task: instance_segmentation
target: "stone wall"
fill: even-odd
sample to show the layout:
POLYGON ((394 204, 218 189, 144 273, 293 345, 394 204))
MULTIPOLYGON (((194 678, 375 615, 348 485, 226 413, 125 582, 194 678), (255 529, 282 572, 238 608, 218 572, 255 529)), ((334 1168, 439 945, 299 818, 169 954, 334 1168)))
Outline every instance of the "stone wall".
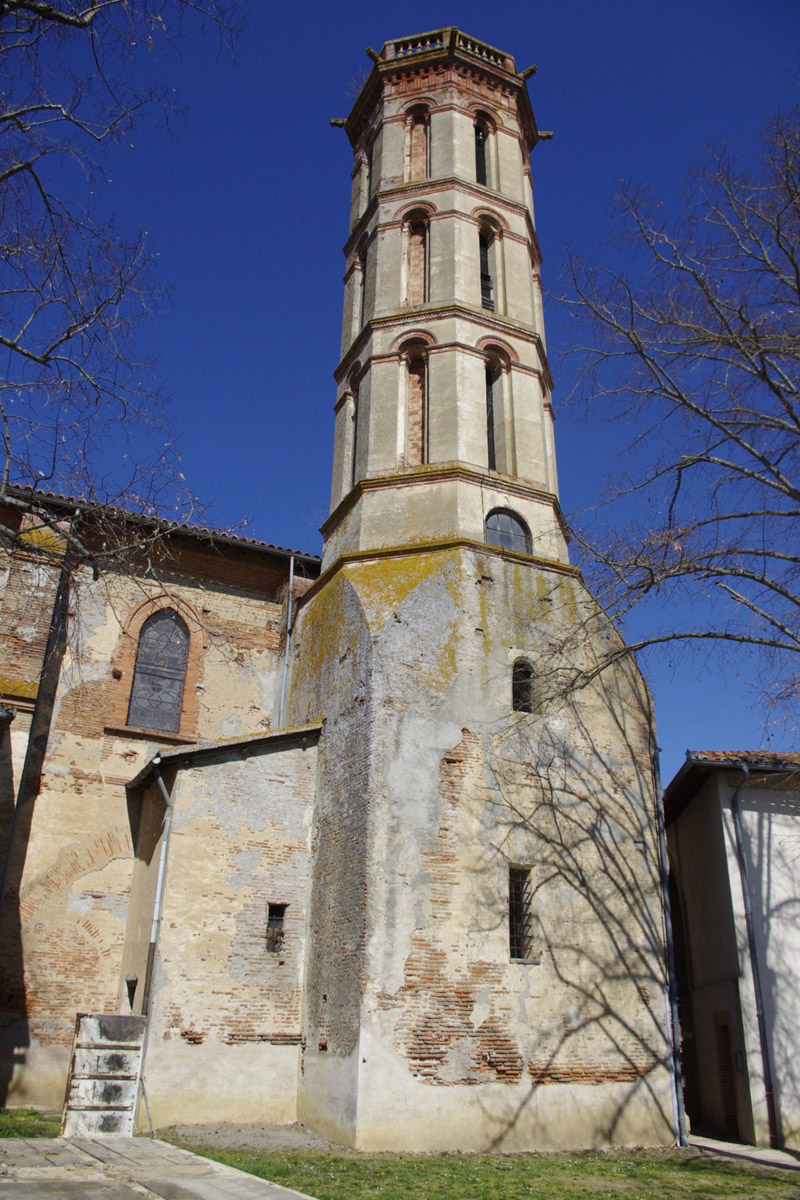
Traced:
POLYGON ((570 671, 589 666, 615 636, 569 568, 548 570, 497 552, 455 549, 346 563, 309 596, 298 623, 291 691, 293 720, 314 720, 323 696, 326 718, 315 829, 307 1006, 308 1024, 300 1102, 303 1119, 359 1148, 510 1148, 664 1142, 671 1139, 664 1017, 663 931, 656 842, 649 699, 635 668, 624 664, 577 691, 562 687, 570 671), (534 945, 527 962, 509 959, 508 867, 529 867, 533 891, 534 945), (511 701, 511 667, 520 654, 532 661, 538 693, 536 713, 514 713, 511 701))
MULTIPOLYGON (((29 801, 22 805, 13 850, 1 945, 6 966, 0 1079, 5 1078, 10 1102, 60 1105, 76 1011, 115 1012, 121 1003, 120 968, 133 860, 130 815, 124 788, 156 747, 269 731, 279 695, 288 560, 268 553, 174 538, 158 548, 158 570, 139 576, 135 560, 126 571, 76 566, 71 577, 66 644, 51 712, 43 714, 46 752, 41 779, 29 801), (190 647, 179 730, 175 735, 128 727, 127 715, 138 633, 146 617, 161 607, 179 612, 190 632, 190 647)), ((16 552, 6 575, 0 657, 36 690, 36 660, 41 657, 53 606, 53 566, 16 552)), ((6 690, 5 702, 20 711, 12 727, 17 782, 27 747, 22 726, 33 703, 6 690)), ((297 579, 298 595, 308 581, 297 579)))

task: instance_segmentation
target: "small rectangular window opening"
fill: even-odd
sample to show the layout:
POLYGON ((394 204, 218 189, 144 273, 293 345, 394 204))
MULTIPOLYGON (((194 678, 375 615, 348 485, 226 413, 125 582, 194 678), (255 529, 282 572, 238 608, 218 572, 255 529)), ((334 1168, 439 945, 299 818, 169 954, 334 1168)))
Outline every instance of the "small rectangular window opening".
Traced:
POLYGON ((531 961, 534 957, 532 917, 531 873, 529 868, 517 867, 509 867, 509 943, 510 959, 518 961, 531 961))
POLYGON ((287 905, 269 903, 268 908, 268 914, 266 938, 266 947, 268 952, 277 953, 282 949, 284 940, 284 921, 287 905))

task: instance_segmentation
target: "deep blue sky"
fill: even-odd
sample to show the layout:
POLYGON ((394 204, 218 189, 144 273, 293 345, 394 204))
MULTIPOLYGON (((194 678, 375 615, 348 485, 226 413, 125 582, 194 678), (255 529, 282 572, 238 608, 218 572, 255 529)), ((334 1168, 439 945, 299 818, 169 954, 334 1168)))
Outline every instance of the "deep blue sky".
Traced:
MULTIPOLYGON (((689 168, 708 143, 723 141, 751 155, 765 117, 796 100, 800 60, 800 8, 795 0, 679 0, 668 5, 649 0, 477 3, 407 3, 400 7, 370 3, 281 5, 253 2, 233 59, 218 53, 213 35, 165 65, 184 115, 171 134, 142 133, 113 163, 109 200, 123 221, 145 227, 159 252, 161 278, 175 284, 163 310, 146 329, 145 343, 171 396, 189 484, 209 503, 208 521, 220 527, 249 522, 242 532, 287 546, 319 552, 318 527, 328 512, 334 390, 341 321, 342 245, 347 235, 351 156, 345 133, 329 126, 330 117, 345 116, 370 65, 363 48, 395 37, 452 24, 514 54, 518 68, 539 64, 529 88, 540 128, 556 131, 532 156, 537 227, 545 258, 544 283, 556 292, 565 247, 600 256, 618 253, 603 244, 610 225, 610 202, 621 179, 649 186, 669 207, 678 201, 689 168)), ((684 661, 654 660, 647 669, 655 691, 665 779, 678 768, 685 748, 751 748, 763 743, 759 721, 737 676, 751 664, 733 663, 721 687, 716 664, 697 658, 684 661)), ((612 442, 601 425, 561 406, 556 427, 562 498, 566 511, 590 505, 615 463, 604 448, 612 442)), ((546 308, 549 349, 557 380, 556 403, 570 391, 570 364, 559 365, 566 338, 564 314, 552 298, 546 308)))

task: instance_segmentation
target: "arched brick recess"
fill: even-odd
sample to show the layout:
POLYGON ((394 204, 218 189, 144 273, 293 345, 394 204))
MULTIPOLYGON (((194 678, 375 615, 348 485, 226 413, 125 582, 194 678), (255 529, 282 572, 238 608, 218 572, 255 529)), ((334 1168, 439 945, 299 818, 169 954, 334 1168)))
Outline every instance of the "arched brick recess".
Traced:
MULTIPOLYGON (((205 652, 207 640, 201 618, 195 609, 182 598, 166 594, 160 594, 143 600, 130 611, 123 627, 111 665, 111 671, 115 684, 113 701, 109 715, 109 724, 116 729, 127 727, 127 716, 139 638, 143 624, 158 611, 173 610, 185 621, 189 632, 189 646, 178 737, 197 738, 199 711, 198 685, 202 683, 205 652)), ((164 738, 168 741, 170 734, 163 734, 164 738)))

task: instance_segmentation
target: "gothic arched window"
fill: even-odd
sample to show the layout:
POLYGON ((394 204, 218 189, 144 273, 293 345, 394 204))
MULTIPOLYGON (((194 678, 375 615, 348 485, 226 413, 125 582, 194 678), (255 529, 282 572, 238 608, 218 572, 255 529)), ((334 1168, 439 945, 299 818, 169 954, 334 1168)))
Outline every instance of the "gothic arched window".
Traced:
POLYGON ((494 509, 488 515, 485 522, 485 540, 487 544, 514 551, 527 554, 531 554, 531 542, 530 533, 526 524, 517 514, 507 509, 494 509))
POLYGON ((127 720, 127 725, 173 733, 179 731, 189 646, 189 631, 181 617, 172 609, 164 609, 157 612, 143 624, 139 638, 127 720))
POLYGON ((524 713, 533 713, 535 709, 534 698, 534 688, 533 669, 530 663, 524 659, 519 659, 514 662, 512 670, 512 707, 514 711, 524 713))

